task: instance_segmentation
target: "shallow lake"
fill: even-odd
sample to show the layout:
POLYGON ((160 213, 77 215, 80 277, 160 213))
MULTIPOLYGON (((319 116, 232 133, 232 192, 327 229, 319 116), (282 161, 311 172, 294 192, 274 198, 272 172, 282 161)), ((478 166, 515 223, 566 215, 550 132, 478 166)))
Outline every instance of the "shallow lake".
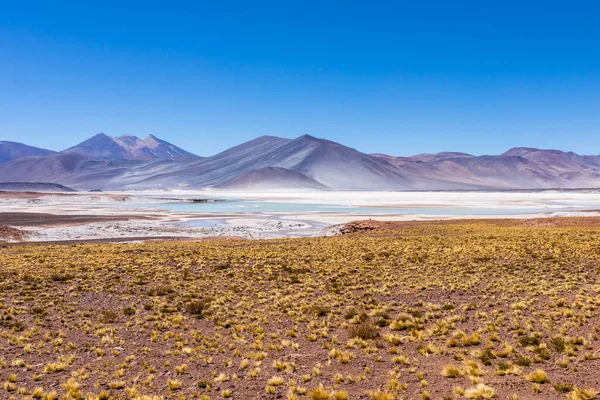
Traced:
POLYGON ((564 204, 548 204, 544 207, 517 207, 513 208, 505 207, 490 208, 482 207, 451 207, 447 206, 433 207, 423 207, 409 208, 400 206, 396 207, 359 207, 334 204, 320 204, 285 202, 242 200, 231 199, 222 201, 193 203, 189 202, 173 202, 153 204, 152 207, 169 210, 175 212, 198 213, 225 213, 229 214, 240 213, 246 214, 251 213, 311 213, 318 212, 329 213, 376 214, 421 214, 444 215, 510 215, 534 213, 549 211, 561 211, 584 210, 591 207, 576 207, 564 204))

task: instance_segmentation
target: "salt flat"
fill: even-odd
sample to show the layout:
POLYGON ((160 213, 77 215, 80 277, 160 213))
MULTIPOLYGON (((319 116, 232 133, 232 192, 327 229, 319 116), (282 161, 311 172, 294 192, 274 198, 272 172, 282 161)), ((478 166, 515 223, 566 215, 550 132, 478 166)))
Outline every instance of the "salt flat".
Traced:
POLYGON ((35 241, 76 239, 81 240, 134 237, 139 238, 178 237, 237 236, 252 239, 261 239, 319 235, 326 226, 362 219, 388 220, 392 221, 470 218, 525 218, 567 216, 597 216, 600 209, 600 192, 595 190, 566 191, 470 192, 369 192, 347 191, 294 191, 238 192, 213 190, 179 191, 145 191, 110 193, 42 194, 36 196, 5 193, 0 197, 0 212, 29 212, 74 215, 122 215, 152 217, 151 221, 138 219, 45 226, 12 227, 28 231, 23 240, 35 241))

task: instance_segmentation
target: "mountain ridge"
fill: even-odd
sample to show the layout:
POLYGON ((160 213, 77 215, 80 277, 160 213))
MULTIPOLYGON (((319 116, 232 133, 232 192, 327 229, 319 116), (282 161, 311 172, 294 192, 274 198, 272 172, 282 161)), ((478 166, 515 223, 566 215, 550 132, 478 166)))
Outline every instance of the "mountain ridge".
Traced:
POLYGON ((600 156, 579 155, 573 152, 527 147, 514 147, 501 154, 477 156, 459 152, 424 153, 411 156, 395 156, 379 153, 367 154, 333 141, 306 135, 291 139, 274 136, 261 136, 228 149, 209 157, 199 157, 153 135, 141 138, 131 135, 113 137, 100 133, 62 152, 16 158, 0 164, 0 182, 42 182, 63 184, 70 187, 83 189, 98 188, 111 190, 229 187, 299 187, 340 190, 493 190, 561 188, 600 188, 600 156))
POLYGON ((0 164, 20 158, 32 156, 43 156, 50 155, 55 153, 54 151, 32 146, 27 145, 22 143, 9 141, 0 141, 0 164))

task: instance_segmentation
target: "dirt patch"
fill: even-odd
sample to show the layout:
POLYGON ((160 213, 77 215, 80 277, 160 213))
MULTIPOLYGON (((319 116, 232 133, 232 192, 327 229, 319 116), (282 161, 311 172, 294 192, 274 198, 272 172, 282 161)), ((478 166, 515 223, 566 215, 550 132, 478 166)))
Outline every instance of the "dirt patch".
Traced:
POLYGON ((77 225, 97 222, 120 221, 124 221, 134 219, 155 219, 147 216, 131 215, 105 216, 106 215, 64 215, 44 213, 10 212, 0 213, 0 226, 52 226, 69 224, 70 225, 77 225))
POLYGON ((0 241, 7 240, 16 241, 20 241, 27 232, 15 228, 4 226, 0 226, 0 241))
POLYGON ((0 199, 35 199, 47 196, 63 197, 70 196, 76 196, 76 193, 46 193, 26 191, 25 192, 5 191, 0 191, 0 199))

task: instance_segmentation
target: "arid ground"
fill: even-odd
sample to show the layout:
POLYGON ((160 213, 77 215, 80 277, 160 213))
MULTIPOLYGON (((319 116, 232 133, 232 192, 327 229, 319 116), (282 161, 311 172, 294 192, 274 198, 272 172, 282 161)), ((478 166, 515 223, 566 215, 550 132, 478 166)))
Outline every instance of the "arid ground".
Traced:
POLYGON ((177 399, 410 399, 593 399, 600 388, 600 218, 588 217, 545 220, 471 220, 436 222, 355 223, 342 230, 343 236, 255 241, 241 240, 59 245, 9 244, 0 247, 0 399, 84 399, 172 398, 177 399))

